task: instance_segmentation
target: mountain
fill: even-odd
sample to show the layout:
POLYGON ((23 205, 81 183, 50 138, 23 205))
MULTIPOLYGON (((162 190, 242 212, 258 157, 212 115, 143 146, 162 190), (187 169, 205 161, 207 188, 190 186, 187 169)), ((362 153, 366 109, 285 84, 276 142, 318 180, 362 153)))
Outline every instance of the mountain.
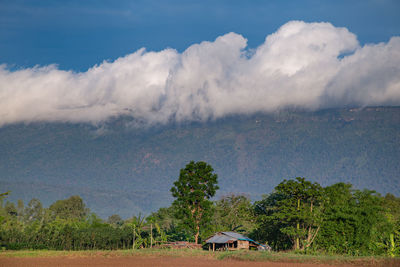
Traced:
POLYGON ((272 191, 274 187, 284 179, 290 179, 300 176, 318 182, 324 186, 338 182, 350 182, 357 188, 373 189, 383 194, 389 192, 400 195, 400 107, 370 107, 359 109, 331 109, 312 112, 292 111, 282 111, 271 114, 260 114, 245 116, 234 116, 208 122, 196 122, 137 128, 131 118, 117 118, 99 126, 65 123, 38 123, 6 125, 0 128, 0 191, 12 190, 9 200, 23 199, 25 203, 36 196, 47 206, 56 200, 77 194, 82 197, 90 209, 104 218, 112 214, 119 214, 125 218, 140 213, 147 214, 171 203, 172 199, 170 190, 180 171, 190 160, 203 160, 212 165, 219 177, 220 190, 217 197, 231 192, 248 194, 254 200, 272 191))

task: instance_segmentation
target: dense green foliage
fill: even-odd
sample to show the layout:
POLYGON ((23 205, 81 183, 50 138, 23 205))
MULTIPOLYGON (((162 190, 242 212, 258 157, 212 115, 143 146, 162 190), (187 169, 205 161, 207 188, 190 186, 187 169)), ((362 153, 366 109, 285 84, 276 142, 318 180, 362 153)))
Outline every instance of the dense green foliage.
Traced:
POLYGON ((43 208, 39 200, 33 198, 26 207, 19 200, 17 209, 12 202, 3 203, 3 199, 1 199, 0 215, 0 244, 8 249, 22 249, 26 248, 43 249, 72 250, 99 249, 114 249, 133 248, 148 247, 153 241, 153 244, 162 239, 163 232, 156 224, 150 224, 155 228, 150 230, 149 223, 142 216, 134 217, 124 221, 116 216, 110 216, 107 223, 105 222, 89 211, 79 196, 73 196, 64 200, 59 200, 54 203, 48 208, 43 208))
POLYGON ((319 250, 329 253, 356 255, 379 255, 386 254, 391 256, 400 255, 400 244, 399 211, 400 199, 390 195, 383 197, 374 191, 366 190, 361 191, 353 189, 351 184, 338 183, 324 188, 317 184, 312 184, 301 177, 294 180, 284 181, 276 187, 274 192, 266 196, 260 201, 255 202, 255 213, 258 223, 258 227, 254 233, 254 237, 268 242, 275 250, 284 250, 292 248, 307 251, 319 250))
POLYGON ((210 198, 214 196, 219 187, 217 185, 217 175, 213 173, 213 168, 205 162, 197 162, 191 161, 185 168, 180 170, 179 178, 171 189, 172 194, 176 199, 172 204, 175 209, 175 214, 177 218, 181 219, 181 227, 184 228, 194 235, 194 240, 197 245, 200 233, 200 228, 207 225, 211 216, 212 206, 210 198))
MULTIPOLYGON (((269 195, 264 195, 262 199, 253 203, 246 196, 231 194, 212 202, 207 202, 208 214, 208 226, 201 225, 199 240, 204 240, 216 231, 239 231, 258 241, 267 243, 275 250, 295 250, 305 253, 343 254, 356 256, 365 255, 384 255, 394 257, 400 257, 400 198, 390 194, 383 196, 371 190, 355 190, 351 184, 339 183, 324 187, 300 177, 292 180, 283 180, 269 195)), ((193 228, 183 226, 188 220, 177 211, 176 203, 167 208, 162 208, 146 217, 140 215, 124 220, 116 213, 104 221, 88 210, 79 196, 73 196, 67 199, 57 201, 45 209, 38 199, 32 199, 25 207, 23 201, 18 201, 17 205, 6 200, 8 195, 1 195, 0 216, 0 245, 9 249, 35 248, 60 249, 69 250, 139 248, 162 244, 166 242, 183 240, 194 241, 194 233, 193 228)), ((182 184, 175 183, 176 190, 184 184, 189 185, 188 181, 182 184)), ((187 172, 183 171, 183 178, 187 179, 187 172)))
POLYGON ((231 194, 224 196, 219 200, 214 202, 214 215, 211 221, 213 233, 219 231, 232 231, 241 232, 245 234, 249 234, 255 227, 255 218, 253 214, 253 210, 251 202, 249 198, 244 195, 240 195, 231 194))
POLYGON ((310 247, 320 228, 321 221, 320 210, 322 199, 322 187, 318 184, 307 181, 303 178, 298 177, 296 180, 285 180, 276 187, 273 198, 277 201, 263 210, 269 209, 270 213, 266 217, 264 223, 279 223, 279 231, 291 240, 294 249, 302 249, 310 247))

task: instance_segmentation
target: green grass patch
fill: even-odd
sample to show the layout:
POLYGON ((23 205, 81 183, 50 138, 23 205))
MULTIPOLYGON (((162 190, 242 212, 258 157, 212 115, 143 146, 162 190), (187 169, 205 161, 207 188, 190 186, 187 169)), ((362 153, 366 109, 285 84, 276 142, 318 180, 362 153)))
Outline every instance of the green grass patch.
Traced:
POLYGON ((94 257, 98 256, 109 257, 127 257, 131 256, 160 257, 164 256, 175 257, 208 257, 215 258, 216 254, 208 251, 191 249, 150 249, 146 249, 126 250, 94 250, 72 251, 41 250, 8 250, 0 252, 0 257, 67 257, 94 257))

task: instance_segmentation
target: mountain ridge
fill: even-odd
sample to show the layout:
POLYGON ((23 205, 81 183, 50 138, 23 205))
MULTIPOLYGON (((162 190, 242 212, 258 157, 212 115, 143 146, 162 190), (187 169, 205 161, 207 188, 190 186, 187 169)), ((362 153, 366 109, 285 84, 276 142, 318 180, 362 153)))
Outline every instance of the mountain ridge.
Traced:
POLYGON ((369 107, 359 109, 355 108, 330 109, 311 112, 283 110, 277 113, 233 116, 207 122, 193 122, 144 128, 129 127, 132 122, 130 118, 117 118, 100 126, 66 123, 40 123, 7 125, 0 128, 0 187, 3 191, 11 190, 10 200, 22 199, 26 202, 36 196, 47 206, 56 200, 76 194, 80 195, 91 209, 103 218, 115 213, 128 217, 140 213, 147 214, 163 206, 168 206, 172 200, 169 190, 179 175, 179 170, 191 160, 203 160, 212 165, 219 177, 220 190, 217 197, 231 192, 248 194, 252 199, 259 199, 261 195, 270 193, 281 180, 303 176, 324 185, 340 182, 350 182, 357 188, 366 188, 383 193, 400 194, 400 107, 369 107))

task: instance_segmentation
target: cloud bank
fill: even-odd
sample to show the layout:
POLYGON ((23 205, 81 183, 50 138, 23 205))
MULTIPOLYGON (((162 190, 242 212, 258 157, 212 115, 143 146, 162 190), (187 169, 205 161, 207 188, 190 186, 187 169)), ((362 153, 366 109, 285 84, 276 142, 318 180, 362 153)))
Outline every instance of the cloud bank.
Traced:
POLYGON ((221 36, 212 42, 205 41, 191 46, 182 53, 170 48, 157 52, 148 52, 142 49, 111 62, 104 62, 84 72, 77 72, 60 70, 54 65, 10 71, 5 65, 0 65, 0 126, 11 123, 41 121, 82 122, 98 123, 117 116, 126 115, 148 124, 214 119, 233 114, 250 114, 256 112, 269 112, 290 107, 314 110, 330 107, 380 105, 400 105, 400 37, 393 37, 386 43, 359 45, 356 36, 345 28, 335 27, 329 23, 307 23, 300 21, 291 21, 282 26, 278 31, 266 37, 265 42, 255 49, 247 49, 247 40, 239 34, 231 33, 221 36))

